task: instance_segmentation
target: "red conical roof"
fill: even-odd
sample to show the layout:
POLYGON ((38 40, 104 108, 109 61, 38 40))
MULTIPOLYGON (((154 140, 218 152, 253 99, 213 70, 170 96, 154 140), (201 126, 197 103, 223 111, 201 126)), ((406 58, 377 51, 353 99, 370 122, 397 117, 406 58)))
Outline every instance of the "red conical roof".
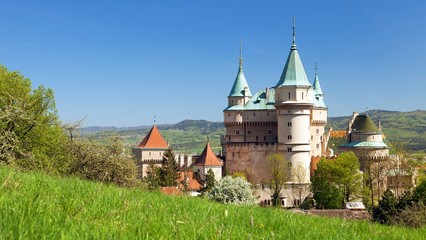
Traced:
POLYGON ((195 166, 222 166, 222 162, 220 160, 213 152, 210 146, 209 142, 208 142, 205 148, 200 156, 194 163, 195 166))
POLYGON ((154 125, 150 131, 145 137, 142 142, 141 141, 137 147, 142 148, 168 148, 168 144, 167 143, 163 138, 160 133, 156 125, 154 125))

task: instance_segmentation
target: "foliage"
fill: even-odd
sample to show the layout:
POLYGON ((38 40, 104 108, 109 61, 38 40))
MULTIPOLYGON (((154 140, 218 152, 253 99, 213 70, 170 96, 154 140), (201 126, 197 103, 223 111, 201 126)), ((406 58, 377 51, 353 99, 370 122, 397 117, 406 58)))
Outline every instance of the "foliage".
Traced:
POLYGON ((85 139, 81 139, 73 141, 69 141, 69 147, 72 160, 69 173, 84 179, 106 182, 107 183, 113 183, 122 186, 133 186, 138 183, 136 167, 135 163, 131 155, 126 152, 120 141, 117 137, 112 137, 109 141, 108 145, 104 145, 85 139))
POLYGON ((343 198, 338 189, 336 185, 329 181, 329 175, 327 168, 327 163, 325 159, 321 159, 317 166, 317 169, 313 177, 312 184, 312 188, 314 196, 314 199, 316 203, 316 208, 321 209, 338 209, 342 207, 341 205, 343 198))
POLYGON ((215 179, 215 175, 212 169, 209 169, 205 177, 205 185, 201 190, 202 195, 204 195, 204 193, 208 193, 215 185, 216 180, 215 179))
POLYGON ((252 193, 251 184, 244 179, 239 177, 235 178, 230 176, 226 176, 216 183, 215 185, 208 194, 211 200, 227 204, 242 205, 253 205, 257 203, 256 199, 252 193))
POLYGON ((422 203, 426 206, 426 180, 423 180, 416 188, 414 191, 413 195, 413 199, 415 202, 422 203))
POLYGON ((397 214, 397 204, 398 202, 393 193, 388 189, 384 193, 381 200, 379 201, 379 205, 373 209, 373 220, 374 220, 383 224, 387 224, 390 222, 391 218, 397 214))
POLYGON ((164 152, 162 160, 162 164, 159 170, 159 180, 160 186, 164 187, 175 186, 178 184, 178 180, 180 176, 178 172, 179 172, 179 167, 175 159, 175 155, 172 149, 170 147, 164 152))
POLYGON ((337 199, 341 200, 340 206, 344 208, 345 203, 357 199, 359 199, 362 194, 362 175, 359 171, 359 161, 353 152, 344 152, 335 159, 329 160, 325 159, 321 159, 314 174, 313 185, 314 197, 316 201, 320 203, 320 206, 326 208, 326 205, 335 209, 337 199), (339 196, 335 195, 338 190, 339 196), (316 192, 317 196, 314 196, 316 192))
POLYGON ((379 205, 373 209, 373 220, 374 220, 383 224, 388 224, 405 226, 410 227, 420 227, 426 225, 426 208, 423 202, 425 195, 422 185, 419 185, 415 190, 413 194, 408 191, 403 194, 399 199, 396 199, 394 195, 390 190, 386 190, 382 198, 383 199, 379 201, 379 205))
POLYGON ((383 226, 365 221, 353 221, 335 218, 316 217, 301 215, 275 208, 260 208, 256 206, 239 206, 219 204, 200 198, 166 196, 158 192, 143 191, 139 188, 124 188, 67 177, 54 177, 40 173, 21 173, 9 167, 0 167, 0 239, 164 239, 356 239, 423 239, 426 234, 426 228, 411 229, 394 226, 383 226))
POLYGON ((156 164, 154 163, 150 163, 147 168, 146 175, 143 180, 147 184, 147 188, 150 190, 154 190, 159 188, 160 186, 159 173, 160 175, 160 167, 156 166, 156 164))
POLYGON ((271 198, 273 206, 278 206, 280 205, 280 201, 279 197, 281 190, 285 183, 287 179, 287 162, 282 154, 277 153, 273 153, 275 154, 272 154, 267 157, 268 167, 269 172, 270 176, 269 181, 272 189, 272 193, 271 198))
POLYGON ((26 78, 18 72, 10 72, 5 67, 0 65, 0 163, 14 163, 27 169, 40 169, 51 172, 62 172, 66 171, 67 160, 64 155, 65 149, 62 143, 66 138, 59 124, 54 98, 53 91, 42 86, 32 90, 30 80, 26 78))

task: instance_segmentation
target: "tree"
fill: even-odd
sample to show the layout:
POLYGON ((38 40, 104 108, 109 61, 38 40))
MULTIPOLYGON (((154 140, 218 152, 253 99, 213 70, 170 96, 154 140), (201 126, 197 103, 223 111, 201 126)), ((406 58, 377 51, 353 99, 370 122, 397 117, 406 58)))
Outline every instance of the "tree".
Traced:
POLYGON ((113 183, 122 186, 134 186, 138 183, 137 178, 137 170, 135 162, 129 154, 125 152, 121 141, 117 138, 111 138, 108 144, 104 145, 85 139, 74 140, 69 142, 68 146, 72 160, 69 173, 84 179, 99 181, 107 183, 113 183))
POLYGON ((413 196, 413 200, 418 203, 424 203, 422 204, 426 206, 426 180, 423 180, 416 188, 414 191, 413 196))
POLYGON ((158 189, 160 185, 159 178, 159 172, 160 168, 154 163, 153 162, 148 165, 146 173, 147 174, 144 178, 144 181, 146 182, 148 190, 153 190, 158 189))
POLYGON ((377 221, 383 224, 387 224, 390 222, 391 218, 397 214, 397 200, 392 192, 388 188, 384 193, 383 198, 379 201, 379 205, 373 209, 373 220, 377 221))
POLYGON ((226 204, 243 205, 253 205, 257 203, 256 199, 252 193, 251 184, 244 179, 240 177, 234 178, 231 176, 226 176, 216 183, 215 185, 208 194, 209 199, 226 204))
POLYGON ((202 194, 205 193, 209 191, 215 186, 215 182, 216 182, 214 173, 212 169, 209 169, 205 177, 205 184, 201 191, 202 194))
POLYGON ((330 181, 330 174, 328 168, 329 163, 325 159, 321 159, 317 166, 317 169, 314 174, 312 182, 312 189, 314 194, 314 198, 316 203, 316 207, 319 209, 336 209, 341 208, 341 202, 344 200, 338 188, 334 183, 330 181))
POLYGON ((40 86, 33 90, 31 86, 31 81, 18 72, 10 72, 5 67, 0 65, 0 162, 10 163, 14 162, 21 167, 29 169, 34 169, 43 170, 51 172, 65 172, 68 162, 64 155, 66 151, 63 144, 65 135, 62 130, 59 123, 54 99, 53 90, 40 86))
POLYGON ((160 186, 166 187, 171 186, 177 186, 178 182, 179 177, 180 179, 179 171, 179 167, 175 159, 175 155, 172 149, 170 147, 164 152, 162 160, 162 165, 159 171, 159 178, 160 186))
POLYGON ((314 174, 313 187, 314 187, 314 198, 321 203, 324 208, 327 206, 335 206, 335 203, 331 203, 336 199, 341 199, 340 207, 344 207, 346 202, 361 198, 360 197, 362 192, 362 175, 359 171, 359 161, 353 152, 344 152, 335 159, 331 160, 321 159, 314 174), (335 198, 336 195, 335 191, 338 191, 340 197, 335 198), (316 192, 317 196, 315 196, 316 192))
POLYGON ((271 194, 272 202, 273 206, 278 206, 280 205, 279 198, 279 194, 287 179, 287 163, 284 158, 282 154, 277 153, 273 153, 275 154, 272 154, 267 157, 268 165, 270 176, 269 180, 271 188, 272 188, 272 196, 271 194))
POLYGON ((292 188, 293 196, 294 196, 296 197, 294 198, 299 200, 300 204, 302 204, 305 199, 310 193, 310 185, 306 183, 306 180, 308 176, 308 173, 304 167, 301 163, 300 163, 295 166, 293 166, 291 170, 293 178, 295 182, 295 183, 292 184, 292 188))

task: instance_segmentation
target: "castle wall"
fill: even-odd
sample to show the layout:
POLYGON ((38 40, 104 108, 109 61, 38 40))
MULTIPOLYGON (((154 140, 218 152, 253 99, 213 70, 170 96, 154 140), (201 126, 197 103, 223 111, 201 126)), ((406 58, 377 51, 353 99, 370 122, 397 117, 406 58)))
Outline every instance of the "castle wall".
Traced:
POLYGON ((236 172, 242 172, 246 173, 248 178, 253 184, 265 182, 268 182, 270 178, 269 176, 270 174, 268 169, 267 156, 276 152, 277 150, 277 144, 269 144, 265 143, 261 144, 251 143, 230 143, 225 146, 226 154, 226 158, 225 167, 228 174, 232 174, 236 172))

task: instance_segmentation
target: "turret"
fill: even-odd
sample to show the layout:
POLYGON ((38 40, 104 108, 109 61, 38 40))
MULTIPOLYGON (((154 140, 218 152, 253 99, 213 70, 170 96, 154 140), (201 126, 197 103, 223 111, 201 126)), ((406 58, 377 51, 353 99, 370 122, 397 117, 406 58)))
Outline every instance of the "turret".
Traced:
POLYGON ((243 68, 242 47, 242 42, 240 45, 240 52, 239 67, 237 75, 229 95, 228 96, 228 107, 235 106, 243 106, 249 101, 252 96, 247 82, 243 72, 243 68))

